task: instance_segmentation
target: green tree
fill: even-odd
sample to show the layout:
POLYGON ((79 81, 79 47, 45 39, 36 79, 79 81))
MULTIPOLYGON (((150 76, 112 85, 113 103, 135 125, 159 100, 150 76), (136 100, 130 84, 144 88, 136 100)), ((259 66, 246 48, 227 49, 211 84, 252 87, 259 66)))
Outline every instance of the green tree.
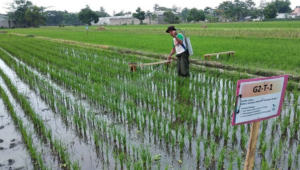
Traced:
POLYGON ((151 20, 157 20, 158 18, 159 17, 155 14, 151 14, 151 20))
POLYGON ((42 13, 43 9, 39 7, 35 6, 31 6, 33 7, 28 8, 25 14, 25 18, 27 22, 28 25, 34 27, 38 27, 40 24, 45 25, 46 18, 44 14, 42 13))
POLYGON ((195 8, 192 8, 189 12, 188 16, 187 18, 188 22, 193 21, 197 22, 200 21, 204 21, 205 19, 205 14, 203 10, 199 10, 195 8))
POLYGON ((103 7, 100 7, 100 11, 95 11, 98 16, 101 17, 110 17, 110 16, 105 10, 103 7))
POLYGON ((179 16, 175 15, 174 22, 175 23, 177 24, 180 23, 180 19, 179 16))
POLYGON ((210 7, 206 7, 204 10, 204 13, 207 14, 211 14, 213 11, 214 10, 210 7))
POLYGON ((163 13, 164 19, 164 21, 172 24, 176 23, 180 23, 180 19, 179 16, 175 15, 172 11, 168 11, 163 13))
POLYGON ((178 12, 176 11, 179 10, 179 8, 174 5, 172 7, 172 11, 174 12, 178 12))
POLYGON ((256 9, 251 10, 250 14, 251 18, 257 18, 262 15, 260 13, 262 12, 260 10, 255 8, 256 9))
POLYGON ((255 3, 251 0, 242 1, 238 0, 234 0, 234 2, 229 1, 225 1, 221 3, 218 7, 219 10, 222 10, 222 12, 220 11, 224 18, 231 19, 238 21, 238 20, 243 21, 245 17, 250 15, 255 12, 255 3))
POLYGON ((231 1, 225 1, 221 3, 218 7, 220 13, 224 18, 228 18, 228 19, 233 17, 235 16, 234 5, 231 1))
POLYGON ((133 14, 129 11, 128 11, 124 13, 125 15, 129 15, 133 14))
POLYGON ((243 20, 243 18, 247 16, 247 12, 248 12, 247 8, 247 4, 245 2, 238 0, 234 0, 234 9, 233 13, 235 17, 234 18, 235 21, 241 20, 239 21, 243 20))
POLYGON ((64 18, 63 23, 67 25, 74 25, 76 26, 84 24, 79 20, 78 15, 78 13, 68 13, 68 11, 65 11, 64 14, 64 18))
POLYGON ((255 8, 256 3, 251 0, 246 0, 245 3, 248 10, 251 10, 255 8))
POLYGON ((86 24, 91 25, 91 23, 93 20, 95 24, 96 23, 99 21, 99 17, 98 16, 95 12, 91 10, 89 6, 87 4, 86 8, 81 9, 81 10, 78 15, 78 17, 81 22, 86 24))
POLYGON ((124 16, 124 14, 125 16, 124 11, 120 11, 119 13, 115 13, 114 16, 124 16))
POLYGON ((273 2, 271 3, 274 3, 278 11, 276 12, 281 13, 288 13, 292 12, 292 9, 290 8, 291 2, 288 0, 276 0, 273 2))
POLYGON ((123 10, 118 13, 115 13, 114 16, 121 16, 130 15, 132 13, 130 11, 126 12, 124 12, 123 10))
POLYGON ((114 14, 114 16, 125 16, 125 14, 123 10, 119 12, 114 14))
POLYGON ((215 16, 217 16, 217 12, 216 8, 215 10, 210 7, 206 7, 204 10, 205 15, 205 19, 209 21, 210 22, 217 22, 218 21, 218 17, 215 16))
POLYGON ((159 7, 159 11, 173 11, 172 8, 163 7, 159 7))
POLYGON ((263 18, 264 12, 265 7, 266 9, 267 3, 264 1, 266 0, 261 0, 259 5, 257 9, 258 15, 260 18, 263 18))
POLYGON ((162 7, 160 6, 156 3, 153 8, 155 12, 156 11, 172 11, 176 12, 176 11, 180 9, 174 5, 173 4, 172 8, 162 7))
POLYGON ((142 11, 140 7, 139 6, 136 10, 136 13, 133 13, 133 17, 138 19, 139 21, 140 19, 140 24, 143 24, 143 20, 145 19, 145 11, 142 11))
POLYGON ((157 20, 157 18, 158 18, 156 14, 152 14, 149 10, 147 10, 145 15, 149 20, 149 24, 151 24, 151 20, 157 20))
POLYGON ((187 18, 189 13, 189 9, 188 8, 184 8, 184 10, 183 8, 180 14, 182 18, 183 21, 187 21, 187 18))
POLYGON ((47 20, 46 18, 46 25, 58 25, 63 22, 64 18, 64 11, 60 11, 50 10, 52 11, 47 11, 45 12, 47 20))
POLYGON ((155 12, 156 11, 159 11, 159 5, 156 3, 153 8, 155 12))
POLYGON ((7 14, 9 14, 9 19, 11 20, 15 20, 17 24, 17 27, 25 27, 27 26, 26 17, 25 19, 25 14, 28 8, 29 8, 33 5, 31 1, 23 0, 14 0, 11 4, 10 2, 8 9, 11 11, 7 14))
POLYGON ((247 16, 251 16, 251 18, 257 18, 258 16, 259 11, 258 10, 255 6, 256 5, 255 2, 254 2, 251 0, 246 0, 245 2, 247 10, 246 8, 246 14, 247 16))
POLYGON ((277 9, 274 3, 269 3, 271 4, 268 4, 266 8, 264 10, 264 15, 266 19, 272 19, 276 17, 277 15, 277 9))

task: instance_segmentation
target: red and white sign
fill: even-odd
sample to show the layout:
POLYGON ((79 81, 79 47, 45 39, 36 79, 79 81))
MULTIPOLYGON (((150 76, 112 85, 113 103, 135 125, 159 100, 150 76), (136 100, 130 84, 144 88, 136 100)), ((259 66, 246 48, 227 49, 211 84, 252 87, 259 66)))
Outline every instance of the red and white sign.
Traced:
POLYGON ((277 76, 264 78, 260 78, 239 80, 237 84, 236 95, 237 98, 235 111, 233 114, 232 125, 244 124, 249 123, 255 122, 275 117, 280 115, 283 101, 288 79, 288 75, 284 75, 282 76, 277 76))

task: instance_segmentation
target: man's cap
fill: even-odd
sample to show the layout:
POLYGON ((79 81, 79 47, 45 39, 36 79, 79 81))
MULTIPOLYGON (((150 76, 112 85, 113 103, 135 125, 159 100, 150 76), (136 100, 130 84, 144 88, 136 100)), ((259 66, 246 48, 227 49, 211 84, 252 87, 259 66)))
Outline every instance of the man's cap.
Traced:
POLYGON ((175 27, 173 26, 169 26, 166 31, 166 33, 170 33, 168 32, 171 31, 175 30, 176 31, 175 27))

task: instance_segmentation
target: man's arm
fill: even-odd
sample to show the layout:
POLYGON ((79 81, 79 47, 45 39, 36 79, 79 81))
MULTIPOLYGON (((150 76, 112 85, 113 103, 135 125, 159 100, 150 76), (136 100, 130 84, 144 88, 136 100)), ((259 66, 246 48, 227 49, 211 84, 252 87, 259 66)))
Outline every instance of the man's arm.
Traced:
POLYGON ((171 60, 171 56, 175 53, 175 47, 173 47, 170 54, 167 59, 170 60, 171 60))
POLYGON ((183 41, 176 36, 174 37, 176 40, 180 45, 183 44, 183 41))
POLYGON ((179 44, 183 44, 183 40, 179 39, 176 34, 176 31, 173 31, 171 35, 172 35, 172 37, 176 39, 176 40, 179 44))

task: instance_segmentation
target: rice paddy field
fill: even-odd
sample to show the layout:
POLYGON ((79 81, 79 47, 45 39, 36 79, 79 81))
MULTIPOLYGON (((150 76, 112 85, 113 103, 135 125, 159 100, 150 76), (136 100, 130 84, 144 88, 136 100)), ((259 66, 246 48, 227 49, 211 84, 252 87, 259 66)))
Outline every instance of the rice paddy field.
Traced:
MULTIPOLYGON (((275 75, 279 73, 299 76, 300 56, 299 52, 300 22, 269 22, 247 23, 229 23, 207 24, 207 29, 201 28, 201 24, 181 24, 175 26, 184 30, 191 40, 195 54, 190 58, 200 62, 204 62, 203 54, 235 50, 235 57, 220 56, 219 61, 213 56, 211 62, 243 68, 243 72, 206 67, 191 63, 190 77, 184 78, 176 76, 176 60, 170 65, 158 65, 138 67, 136 72, 131 72, 127 63, 150 63, 164 60, 171 49, 171 37, 164 32, 168 25, 118 26, 106 26, 104 31, 98 31, 96 26, 89 27, 88 36, 85 27, 47 27, 23 29, 11 29, 5 34, 0 35, 0 169, 25 169, 100 170, 122 169, 126 170, 155 169, 173 170, 216 169, 236 170, 243 169, 247 150, 251 124, 231 126, 232 114, 234 109, 236 84, 238 80, 262 76, 249 74, 258 69, 269 71, 275 75), (66 43, 65 39, 77 43, 66 43)), ((300 118, 298 81, 289 80, 281 115, 261 122, 257 144, 254 169, 298 169, 300 149, 299 141, 300 133, 299 128, 300 118)))

